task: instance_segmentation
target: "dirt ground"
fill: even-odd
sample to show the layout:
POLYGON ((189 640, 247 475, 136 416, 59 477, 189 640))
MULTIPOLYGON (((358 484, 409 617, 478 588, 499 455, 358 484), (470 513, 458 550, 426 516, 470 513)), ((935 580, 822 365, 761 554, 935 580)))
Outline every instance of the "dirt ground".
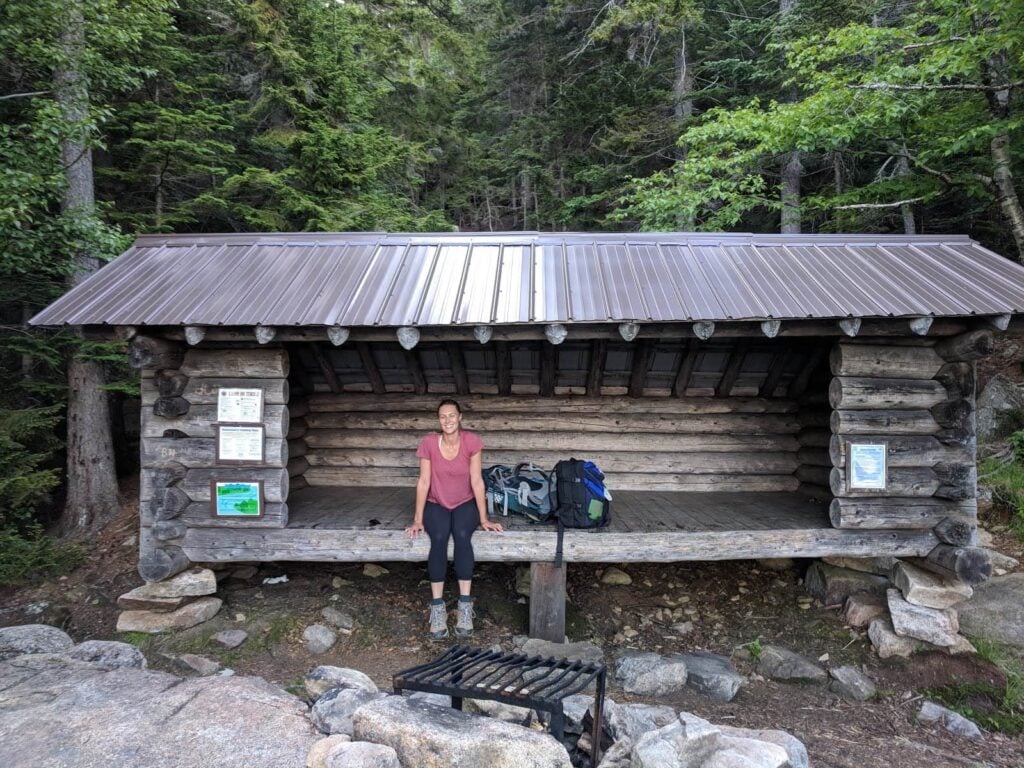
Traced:
MULTIPOLYGON (((869 703, 850 703, 821 687, 783 684, 753 676, 731 703, 717 703, 690 692, 661 701, 718 723, 757 728, 783 728, 805 742, 814 766, 865 768, 991 766, 1018 768, 1024 765, 1024 738, 988 733, 979 741, 960 739, 914 720, 926 688, 964 681, 1002 682, 997 669, 981 660, 931 653, 915 655, 911 661, 882 661, 874 655, 864 632, 845 627, 838 611, 809 601, 800 584, 805 561, 777 571, 753 561, 714 563, 625 565, 634 582, 626 587, 600 584, 603 566, 584 564, 568 566, 568 634, 571 640, 592 640, 603 647, 609 660, 626 648, 668 652, 704 650, 733 656, 738 669, 747 675, 753 671, 742 650, 746 643, 779 644, 830 665, 859 664, 877 684, 880 696, 869 703), (684 638, 672 634, 672 611, 695 626, 684 638)), ((364 575, 360 564, 265 563, 248 580, 232 576, 233 566, 220 571, 223 608, 213 620, 189 630, 166 636, 122 635, 116 632, 117 596, 142 583, 136 571, 136 516, 130 503, 103 533, 83 565, 62 579, 0 592, 0 626, 39 620, 64 626, 74 639, 120 639, 138 643, 154 668, 183 673, 173 655, 190 652, 213 658, 241 674, 260 675, 300 695, 303 675, 318 664, 349 666, 366 672, 385 690, 396 671, 430 660, 445 647, 425 640, 427 586, 423 564, 382 563, 390 573, 374 579, 364 575), (357 626, 328 652, 314 657, 305 650, 300 633, 329 605, 353 614, 357 626), (209 638, 224 628, 244 628, 250 638, 239 649, 225 650, 209 638), (263 584, 264 578, 287 575, 286 583, 263 584)), ((514 565, 479 564, 474 588, 478 617, 474 645, 513 648, 513 638, 527 632, 528 608, 516 591, 514 565)), ((1006 534, 997 536, 998 548, 1020 558, 1021 544, 1006 534)), ((608 694, 617 701, 636 700, 612 685, 608 694)))

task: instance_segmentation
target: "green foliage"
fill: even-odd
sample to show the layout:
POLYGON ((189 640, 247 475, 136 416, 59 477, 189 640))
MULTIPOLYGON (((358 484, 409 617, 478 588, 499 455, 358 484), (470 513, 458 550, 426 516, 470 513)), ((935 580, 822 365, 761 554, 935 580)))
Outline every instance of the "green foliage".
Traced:
POLYGON ((744 646, 751 654, 755 660, 759 658, 763 652, 763 648, 759 638, 748 643, 744 646))
POLYGON ((977 682, 958 681, 945 686, 924 690, 924 695, 937 701, 970 719, 986 730, 1004 733, 1010 736, 1017 736, 1024 733, 1024 660, 1009 649, 996 643, 980 639, 975 642, 979 657, 997 667, 1006 682, 1000 686, 987 681, 977 682))
POLYGON ((1006 510, 1010 515, 1010 527, 1020 539, 1024 542, 1024 430, 1014 432, 1007 440, 1012 450, 1012 457, 1008 460, 1002 457, 992 457, 983 461, 979 467, 979 481, 991 489, 993 504, 1006 510))
POLYGON ((38 526, 31 526, 25 529, 19 529, 5 526, 0 528, 0 586, 9 586, 34 578, 59 576, 72 570, 84 560, 85 550, 78 544, 58 543, 38 526))
POLYGON ((60 418, 60 406, 43 408, 0 411, 0 528, 7 530, 29 527, 40 506, 59 483, 60 469, 52 466, 53 454, 59 443, 53 431, 60 418))

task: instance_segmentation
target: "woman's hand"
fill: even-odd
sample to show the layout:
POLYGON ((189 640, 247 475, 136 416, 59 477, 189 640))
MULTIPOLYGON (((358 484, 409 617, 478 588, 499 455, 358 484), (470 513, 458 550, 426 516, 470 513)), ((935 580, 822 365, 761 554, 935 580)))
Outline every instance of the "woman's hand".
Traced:
POLYGON ((492 522, 489 520, 480 520, 480 527, 486 531, 503 532, 503 527, 500 523, 492 522))
POLYGON ((411 538, 415 538, 419 535, 424 532, 424 527, 422 522, 414 522, 414 523, 406 528, 405 531, 406 535, 411 538))

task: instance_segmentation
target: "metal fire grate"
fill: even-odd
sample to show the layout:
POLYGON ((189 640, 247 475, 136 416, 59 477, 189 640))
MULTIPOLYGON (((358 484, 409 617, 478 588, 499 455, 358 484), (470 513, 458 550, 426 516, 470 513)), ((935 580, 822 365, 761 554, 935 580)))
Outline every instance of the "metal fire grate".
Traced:
POLYGON ((453 708, 461 710, 463 698, 496 700, 549 714, 548 730, 559 741, 563 739, 564 725, 563 700, 596 682, 591 739, 593 765, 599 763, 602 714, 607 671, 604 664, 476 649, 465 646, 454 646, 434 661, 399 672, 393 676, 393 689, 398 695, 404 690, 427 692, 451 696, 453 708))

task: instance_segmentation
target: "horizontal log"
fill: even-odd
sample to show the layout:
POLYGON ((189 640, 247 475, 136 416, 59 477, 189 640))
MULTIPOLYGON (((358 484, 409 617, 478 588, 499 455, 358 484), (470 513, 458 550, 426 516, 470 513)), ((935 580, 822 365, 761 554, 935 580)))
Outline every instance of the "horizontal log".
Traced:
POLYGON ((937 538, 944 543, 959 547, 969 546, 977 542, 977 525, 974 519, 957 518, 947 517, 936 525, 933 530, 937 538))
POLYGON ((946 445, 933 436, 865 434, 854 437, 843 435, 833 435, 830 441, 829 452, 832 465, 842 468, 846 466, 848 445, 850 441, 862 443, 884 443, 886 447, 886 463, 890 467, 932 466, 940 462, 970 464, 974 462, 974 446, 946 445))
POLYGON ((800 464, 805 466, 824 467, 831 469, 833 463, 828 449, 816 447, 802 447, 797 453, 797 459, 800 464))
MULTIPOLYGON (((933 549, 936 541, 931 531, 856 531, 825 528, 783 530, 667 531, 625 533, 566 530, 564 537, 564 561, 569 562, 672 562, 791 557, 812 558, 829 556, 870 557, 888 555, 903 557, 922 555, 933 549)), ((239 561, 310 561, 314 562, 425 561, 430 546, 426 536, 410 539, 400 530, 345 530, 288 528, 281 530, 190 528, 185 539, 185 551, 198 562, 239 561)), ((507 531, 500 535, 477 534, 472 541, 477 562, 529 562, 553 557, 556 534, 553 526, 539 526, 525 530, 507 531)))
POLYGON ((219 388, 263 389, 264 405, 284 405, 289 403, 289 387, 288 380, 283 378, 229 378, 225 377, 191 378, 178 374, 177 378, 185 381, 180 391, 175 394, 164 394, 159 377, 143 378, 141 384, 141 399, 143 405, 151 405, 160 397, 180 396, 193 405, 208 405, 217 403, 219 388))
POLYGON ((164 488, 162 495, 154 499, 154 522, 169 520, 179 517, 187 507, 190 502, 187 495, 181 488, 175 487, 164 488))
POLYGON ((182 488, 191 500, 209 502, 211 498, 211 481, 263 481, 264 502, 285 502, 289 491, 289 477, 286 469, 280 468, 255 469, 245 468, 220 467, 203 469, 189 469, 182 483, 182 488))
POLYGON ((306 419, 302 417, 290 419, 287 430, 287 440, 295 440, 303 437, 306 433, 308 428, 306 419))
POLYGON ((797 480, 806 484, 825 487, 829 487, 831 469, 827 467, 803 465, 797 468, 794 474, 797 480))
POLYGON ((289 407, 293 418, 304 417, 310 410, 308 400, 304 398, 298 398, 289 403, 289 407))
POLYGON ((833 527, 847 529, 930 529, 948 519, 971 520, 976 510, 976 504, 972 501, 955 501, 932 498, 898 497, 894 496, 879 498, 834 498, 830 504, 829 513, 833 527))
MULTIPOLYGON (((720 453, 724 452, 769 450, 774 451, 794 451, 800 446, 792 434, 758 435, 686 435, 657 433, 637 434, 614 432, 559 433, 551 432, 525 432, 500 430, 493 432, 479 432, 486 450, 516 450, 525 453, 534 450, 567 451, 580 454, 610 451, 646 451, 654 449, 684 453, 691 452, 720 453)), ((314 429, 307 432, 303 438, 310 448, 346 448, 391 449, 414 451, 425 432, 412 430, 334 429, 314 429)), ((824 430, 826 446, 829 432, 824 430)))
POLYGON ((290 493, 308 487, 309 485, 304 475, 290 478, 290 493))
POLYGON ((302 438, 287 441, 287 450, 289 459, 305 456, 308 450, 308 443, 302 438))
POLYGON ((886 488, 882 490, 862 489, 848 489, 846 471, 838 468, 832 468, 830 478, 830 487, 834 496, 841 497, 899 496, 926 497, 935 496, 946 499, 962 500, 976 497, 976 477, 973 466, 938 464, 933 467, 891 467, 887 469, 886 488))
POLYGON ((165 545, 156 538, 151 527, 145 526, 140 528, 139 541, 139 557, 138 572, 143 579, 150 583, 163 580, 175 575, 188 568, 192 564, 180 546, 172 545, 165 545))
POLYGON ((930 411, 918 409, 913 410, 837 410, 832 412, 830 424, 832 434, 852 435, 885 433, 893 435, 915 434, 920 435, 935 435, 942 429, 930 411))
POLYGON ((189 349, 185 354, 179 371, 190 377, 261 378, 287 378, 289 371, 289 357, 286 349, 272 349, 240 348, 238 349, 189 349))
POLYGON ((128 362, 131 367, 137 369, 178 369, 182 363, 185 349, 177 342, 149 336, 136 336, 130 343, 128 349, 128 362))
POLYGON ((311 464, 312 455, 308 459, 305 457, 299 457, 289 460, 287 466, 288 472, 290 477, 300 476, 304 474, 311 464))
POLYGON ((804 428, 797 435, 797 440, 800 446, 807 447, 828 447, 832 432, 828 429, 804 428))
MULTIPOLYGON (((201 467, 211 467, 217 464, 215 438, 165 438, 147 437, 141 439, 141 462, 143 467, 164 467, 177 463, 190 468, 201 467)), ((264 462, 252 466, 285 467, 288 461, 288 443, 280 438, 264 438, 264 462)))
POLYGON ((921 346, 897 346, 840 342, 833 346, 830 356, 831 373, 835 376, 894 378, 899 379, 932 379, 945 362, 931 347, 921 346))
POLYGON ((935 351, 942 359, 949 362, 968 361, 973 361, 989 355, 994 351, 994 338, 991 330, 977 330, 942 340, 936 344, 935 351))
MULTIPOLYGON (((647 414, 564 414, 554 411, 551 415, 479 414, 464 419, 464 428, 484 432, 507 430, 530 432, 629 432, 687 434, 774 434, 798 431, 799 425, 792 416, 779 414, 711 414, 689 415, 647 414)), ((428 413, 393 413, 311 413, 305 418, 309 428, 316 429, 349 428, 364 429, 377 428, 422 431, 437 431, 437 417, 428 413)))
MULTIPOLYGON (((214 437, 216 433, 216 405, 211 405, 193 406, 187 415, 177 418, 161 418, 154 415, 143 419, 141 432, 142 437, 151 438, 163 437, 166 430, 176 430, 191 438, 214 437)), ((289 422, 289 413, 286 405, 271 405, 264 408, 265 437, 270 438, 284 438, 289 422)))
POLYGON ((161 397, 156 399, 152 406, 153 414, 158 417, 167 418, 175 418, 183 416, 188 413, 190 406, 189 402, 181 397, 161 397))
POLYGON ((197 502, 189 505, 180 518, 190 527, 253 528, 285 528, 288 523, 288 503, 264 503, 264 515, 259 518, 217 517, 213 514, 210 502, 197 502))
POLYGON ((142 377, 141 383, 144 405, 152 404, 154 397, 169 398, 182 396, 189 381, 189 377, 174 369, 158 370, 152 377, 142 377), (147 388, 153 394, 147 403, 146 396, 147 388))
POLYGON ((831 410, 826 406, 819 408, 813 407, 803 408, 799 411, 796 417, 798 422, 802 428, 822 428, 828 426, 830 419, 831 410))
POLYGON ((905 379, 850 377, 833 377, 829 387, 829 402, 833 409, 927 409, 948 399, 948 394, 945 388, 940 382, 933 379, 905 379))
MULTIPOLYGON (((707 398, 692 397, 678 398, 563 397, 557 398, 465 395, 457 398, 465 414, 520 413, 529 415, 541 411, 556 411, 560 413, 663 413, 667 414, 736 413, 796 413, 797 403, 787 399, 729 397, 707 398)), ((318 394, 308 398, 310 410, 318 413, 333 412, 354 412, 387 413, 394 411, 424 412, 432 416, 436 413, 440 396, 369 396, 357 394, 332 395, 318 394)))
POLYGON ((974 408, 971 400, 958 400, 950 402, 941 403, 932 407, 931 412, 932 416, 942 428, 957 431, 974 431, 974 408))
POLYGON ((925 558, 911 561, 916 565, 951 580, 957 580, 972 586, 979 585, 992 577, 992 564, 989 550, 975 547, 956 547, 946 544, 938 544, 925 558))
POLYGON ((152 526, 152 530, 154 538, 162 542, 183 538, 187 527, 185 523, 179 519, 171 520, 158 521, 152 526))
POLYGON ((950 400, 967 399, 973 399, 976 388, 976 378, 974 364, 967 362, 955 362, 944 365, 936 375, 935 380, 942 384, 946 391, 950 400))
MULTIPOLYGON (((613 494, 617 490, 771 492, 787 492, 796 490, 800 482, 792 475, 755 475, 671 474, 655 475, 639 473, 615 473, 606 475, 606 484, 613 494)), ((303 476, 310 486, 414 487, 418 474, 418 469, 391 468, 387 470, 359 468, 315 467, 311 466, 303 476)))
MULTIPOLYGON (((597 463, 603 472, 709 474, 790 474, 798 465, 794 453, 774 451, 742 453, 713 453, 636 452, 588 454, 587 458, 597 463)), ((308 465, 318 467, 417 468, 419 461, 412 450, 399 451, 363 449, 315 449, 307 454, 308 465)), ((484 450, 483 459, 485 465, 498 464, 514 465, 523 462, 530 461, 545 469, 552 469, 557 462, 571 457, 569 453, 536 450, 522 451, 484 450)))

